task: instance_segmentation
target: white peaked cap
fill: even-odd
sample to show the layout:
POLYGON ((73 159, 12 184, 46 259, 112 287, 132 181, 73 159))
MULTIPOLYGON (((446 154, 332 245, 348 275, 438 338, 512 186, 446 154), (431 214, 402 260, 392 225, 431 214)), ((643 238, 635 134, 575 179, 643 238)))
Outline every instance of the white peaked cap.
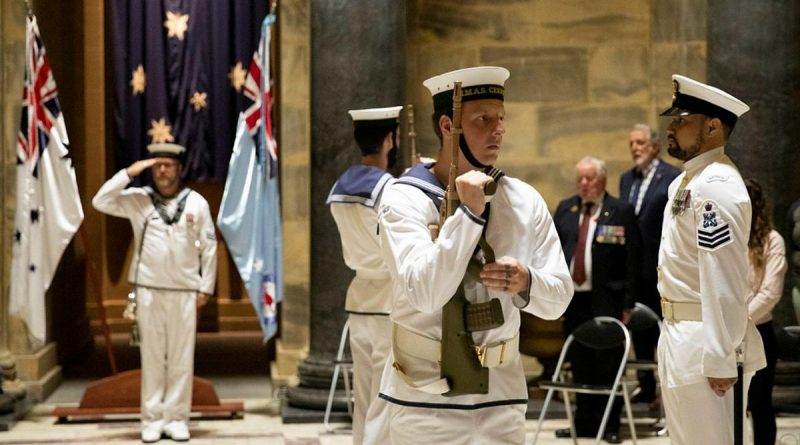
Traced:
POLYGON ((674 92, 672 106, 660 115, 665 116, 685 115, 693 113, 701 113, 713 117, 718 117, 731 125, 735 123, 737 118, 748 111, 750 107, 739 99, 720 89, 681 75, 673 74, 672 79, 674 92))

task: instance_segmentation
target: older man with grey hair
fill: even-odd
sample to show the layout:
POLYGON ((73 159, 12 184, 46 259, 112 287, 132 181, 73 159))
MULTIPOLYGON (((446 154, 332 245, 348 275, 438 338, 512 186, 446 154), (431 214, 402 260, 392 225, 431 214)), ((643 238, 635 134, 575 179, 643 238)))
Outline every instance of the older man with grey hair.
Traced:
MULTIPOLYGON (((597 316, 609 316, 621 319, 625 309, 633 306, 633 296, 638 294, 638 275, 636 271, 640 260, 640 237, 633 206, 610 195, 605 191, 607 171, 605 161, 587 155, 576 164, 577 194, 561 202, 553 216, 564 254, 572 276, 575 293, 564 317, 563 331, 566 336, 581 324, 597 316)), ((577 343, 571 346, 570 358, 575 381, 590 384, 607 384, 613 381, 622 350, 604 351, 602 355, 577 343)), ((607 399, 603 396, 578 394, 575 421, 577 435, 581 437, 596 437, 607 399)), ((620 403, 615 403, 603 437, 608 443, 620 443, 619 424, 620 403)), ((556 430, 556 437, 570 437, 570 429, 556 430)))
MULTIPOLYGON (((648 125, 639 123, 630 130, 629 147, 634 166, 620 177, 620 196, 634 207, 642 239, 642 263, 638 271, 640 275, 641 291, 636 297, 636 301, 646 305, 661 316, 660 297, 657 287, 657 266, 664 211, 668 200, 668 186, 680 174, 680 170, 666 162, 662 161, 659 156, 660 149, 658 133, 648 125)), ((653 360, 659 333, 658 329, 636 331, 633 338, 636 355, 640 360, 653 360)), ((656 383, 653 371, 646 370, 637 372, 639 386, 634 392, 634 401, 653 403, 656 398, 656 383)), ((657 401, 650 407, 657 408, 657 401)))

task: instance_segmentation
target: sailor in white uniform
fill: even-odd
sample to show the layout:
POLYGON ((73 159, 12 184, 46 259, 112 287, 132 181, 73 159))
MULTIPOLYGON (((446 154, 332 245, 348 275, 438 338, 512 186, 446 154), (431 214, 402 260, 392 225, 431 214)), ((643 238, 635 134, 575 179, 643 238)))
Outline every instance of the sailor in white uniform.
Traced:
POLYGON ((732 388, 737 379, 737 363, 743 365, 744 407, 750 379, 755 371, 765 366, 763 345, 754 324, 748 317, 748 242, 751 220, 751 208, 747 191, 737 168, 724 152, 724 146, 737 120, 749 107, 728 93, 680 75, 673 75, 674 93, 672 106, 661 115, 673 117, 667 131, 670 155, 684 161, 683 172, 670 185, 668 202, 664 213, 663 232, 659 255, 659 285, 664 321, 658 348, 659 373, 670 438, 673 444, 732 444, 734 435, 734 397, 732 388))
POLYGON ((216 242, 214 224, 207 201, 198 193, 180 185, 181 164, 179 158, 185 147, 174 144, 152 144, 147 147, 153 158, 138 161, 117 173, 103 185, 92 200, 93 206, 101 212, 130 220, 133 231, 135 248, 127 280, 135 286, 137 321, 141 340, 140 345, 142 371, 141 400, 142 442, 157 442, 163 433, 174 440, 189 441, 188 423, 191 405, 197 306, 203 305, 214 292, 216 275, 216 242), (135 176, 150 167, 155 187, 127 187, 135 176))
MULTIPOLYGON (((521 310, 549 320, 560 317, 568 305, 573 291, 571 279, 547 205, 538 192, 530 186, 491 167, 498 158, 505 130, 503 99, 508 70, 498 67, 478 67, 449 72, 423 82, 433 95, 435 131, 443 144, 436 164, 418 164, 385 190, 379 215, 382 247, 393 282, 393 348, 383 372, 379 401, 373 403, 368 414, 365 443, 417 444, 422 443, 459 444, 523 444, 527 389, 518 349, 521 310), (467 308, 496 304, 496 313, 486 317, 490 325, 467 331, 468 348, 463 359, 473 360, 488 379, 481 390, 454 395, 453 377, 442 375, 442 359, 451 352, 443 349, 443 314, 448 311, 447 304, 462 285, 467 308), (447 182, 451 156, 453 81, 463 82, 462 129, 455 184, 462 204, 438 231, 435 241, 428 226, 438 224, 440 206, 447 182), (485 256, 486 249, 475 250, 482 238, 488 243, 497 260, 467 271, 471 258, 485 256), (484 187, 494 179, 498 187, 490 204, 485 204, 484 187), (381 425, 388 426, 383 436, 381 425)), ((462 312, 456 318, 469 319, 462 312)))
POLYGON ((377 209, 383 190, 394 178, 386 170, 395 164, 398 148, 398 125, 401 106, 354 110, 349 111, 354 123, 354 138, 361 151, 361 161, 344 172, 333 186, 327 201, 341 237, 343 255, 346 265, 356 273, 347 291, 345 309, 349 313, 350 329, 350 345, 353 363, 354 388, 353 443, 359 445, 363 442, 364 419, 370 403, 377 398, 381 375, 391 344, 391 324, 390 320, 392 283, 388 269, 381 255, 377 219, 377 209))

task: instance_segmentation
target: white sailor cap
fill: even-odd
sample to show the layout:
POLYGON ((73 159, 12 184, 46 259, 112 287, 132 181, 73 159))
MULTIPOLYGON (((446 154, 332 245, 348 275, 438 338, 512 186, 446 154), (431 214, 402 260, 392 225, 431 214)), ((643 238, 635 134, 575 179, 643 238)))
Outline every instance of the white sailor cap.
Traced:
POLYGON ((707 85, 682 75, 674 74, 672 79, 674 91, 672 106, 660 114, 663 116, 682 116, 695 113, 699 113, 711 117, 719 118, 722 122, 731 127, 735 125, 737 118, 749 110, 749 106, 735 97, 715 87, 707 85))
POLYGON ((165 157, 180 158, 180 156, 186 149, 182 145, 170 143, 155 143, 147 145, 148 152, 154 157, 165 157))
POLYGON ((360 109, 348 111, 353 121, 355 127, 371 127, 396 126, 399 121, 399 116, 402 106, 392 106, 392 107, 360 109))
POLYGON ((506 68, 494 66, 481 66, 461 69, 438 75, 425 80, 423 84, 433 96, 434 108, 435 112, 445 112, 452 109, 452 94, 454 87, 454 82, 460 81, 462 86, 462 102, 481 99, 504 99, 504 83, 511 74, 506 68))

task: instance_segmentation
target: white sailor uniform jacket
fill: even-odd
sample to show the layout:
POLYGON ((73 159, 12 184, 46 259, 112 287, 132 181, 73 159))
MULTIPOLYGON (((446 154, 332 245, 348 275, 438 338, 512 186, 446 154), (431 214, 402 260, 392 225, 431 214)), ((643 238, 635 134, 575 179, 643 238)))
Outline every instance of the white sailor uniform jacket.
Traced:
POLYGON ((738 170, 724 152, 723 146, 695 157, 684 164, 684 172, 673 181, 669 189, 670 200, 665 209, 659 257, 659 291, 663 299, 675 302, 700 303, 703 321, 667 321, 666 313, 660 344, 665 361, 660 364, 668 385, 674 387, 704 382, 709 377, 736 377, 736 349, 741 345, 744 350, 744 372, 752 372, 765 366, 763 346, 760 336, 748 316, 747 299, 750 293, 748 281, 748 243, 751 221, 751 207, 748 194, 738 170))
POLYGON ((170 225, 164 221, 155 207, 152 198, 153 191, 148 187, 125 188, 131 181, 125 168, 116 174, 103 185, 92 200, 93 206, 101 212, 130 220, 134 236, 134 253, 128 275, 129 282, 136 285, 166 290, 195 291, 210 295, 214 294, 217 261, 216 256, 217 245, 214 224, 207 201, 198 193, 186 188, 166 206, 168 215, 174 216, 182 193, 188 193, 179 219, 170 225), (146 224, 144 243, 142 245, 142 234, 146 224), (138 256, 141 249, 141 262, 138 256))
POLYGON ((391 310, 391 282, 389 272, 380 251, 380 239, 378 234, 377 209, 381 194, 385 186, 392 181, 392 175, 378 168, 364 165, 355 165, 346 170, 333 186, 327 200, 332 215, 337 225, 341 238, 343 255, 346 265, 357 273, 348 288, 345 306, 346 312, 373 315, 388 315, 391 310))
MULTIPOLYGON (((497 192, 491 201, 488 222, 461 206, 441 227, 437 241, 432 241, 428 225, 439 223, 437 206, 431 198, 439 200, 445 195, 442 186, 429 169, 432 165, 418 164, 384 191, 379 216, 382 249, 394 283, 392 321, 406 329, 433 340, 441 340, 442 308, 456 292, 484 229, 487 242, 493 248, 496 258, 509 255, 528 267, 530 279, 527 297, 487 289, 480 283, 467 278, 464 285, 465 297, 471 303, 481 303, 497 297, 502 305, 504 324, 498 328, 472 333, 475 346, 486 345, 516 338, 520 327, 520 309, 548 320, 560 317, 570 302, 573 291, 572 282, 554 225, 545 202, 536 190, 519 180, 505 176, 499 179, 497 192)), ((462 410, 507 404, 527 403, 527 387, 517 351, 513 351, 511 360, 501 366, 491 368, 489 374, 489 393, 448 397, 418 390, 409 386, 392 366, 393 354, 388 357, 381 384, 380 397, 394 403, 417 406, 445 407, 458 405, 462 410)), ((419 382, 431 382, 441 378, 438 362, 409 357, 403 365, 405 374, 419 382)))

